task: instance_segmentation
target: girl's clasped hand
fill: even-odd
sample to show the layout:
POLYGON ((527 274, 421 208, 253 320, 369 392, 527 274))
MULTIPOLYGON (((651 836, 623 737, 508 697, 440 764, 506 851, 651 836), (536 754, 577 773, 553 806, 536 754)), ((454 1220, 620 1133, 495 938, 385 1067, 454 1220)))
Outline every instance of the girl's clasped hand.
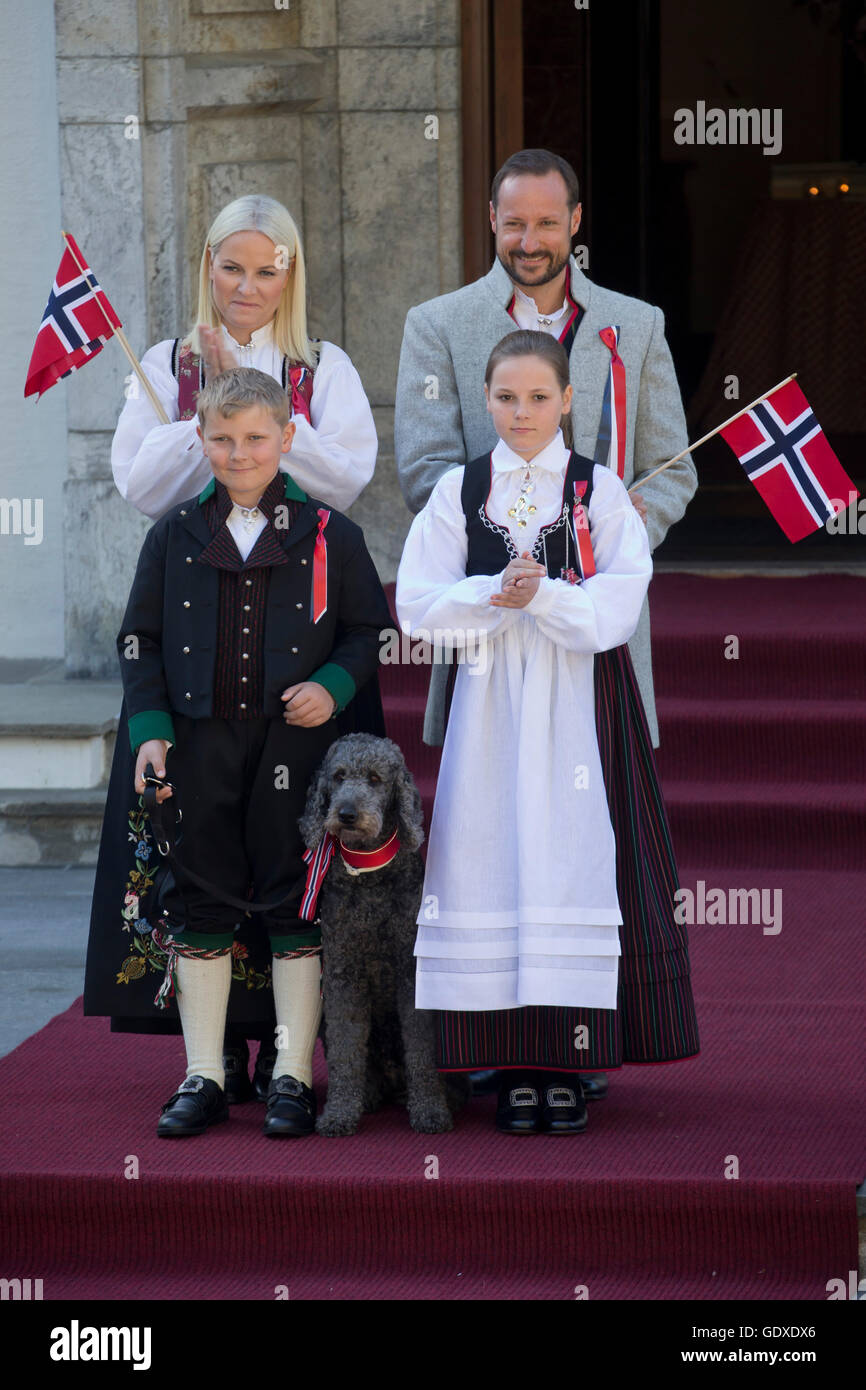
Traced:
POLYGON ((520 558, 511 560, 503 573, 503 585, 502 592, 493 595, 490 600, 491 605, 505 608, 518 609, 526 607, 537 592, 540 581, 547 573, 545 566, 534 560, 529 551, 524 551, 520 558))

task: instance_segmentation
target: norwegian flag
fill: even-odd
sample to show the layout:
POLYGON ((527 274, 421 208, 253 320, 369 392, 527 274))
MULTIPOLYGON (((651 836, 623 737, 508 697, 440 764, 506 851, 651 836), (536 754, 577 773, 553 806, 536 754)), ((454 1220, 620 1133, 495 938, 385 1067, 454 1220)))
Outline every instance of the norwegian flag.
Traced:
POLYGON ((27 374, 24 395, 40 395, 96 355, 122 324, 101 288, 74 239, 66 233, 67 244, 40 326, 27 374))
POLYGON ((827 441, 804 394, 794 380, 778 388, 720 431, 788 538, 794 543, 818 529, 832 516, 847 507, 857 491, 827 441))

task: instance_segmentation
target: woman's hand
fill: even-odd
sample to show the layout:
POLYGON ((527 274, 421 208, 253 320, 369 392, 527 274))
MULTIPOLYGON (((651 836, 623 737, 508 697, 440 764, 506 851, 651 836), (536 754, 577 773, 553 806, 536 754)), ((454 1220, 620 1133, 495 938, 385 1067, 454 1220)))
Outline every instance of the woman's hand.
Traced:
POLYGON ((532 559, 530 552, 526 551, 518 558, 510 561, 503 574, 503 591, 492 596, 490 600, 491 605, 505 608, 518 609, 526 607, 537 591, 541 578, 545 576, 546 570, 543 565, 532 559))
POLYGON ((198 331, 205 368, 205 374, 208 379, 239 364, 234 354, 225 343, 221 330, 204 325, 198 325, 198 331))
POLYGON ((638 491, 629 494, 632 504, 637 511, 645 526, 647 522, 647 509, 645 501, 638 491))
MULTIPOLYGON (((144 775, 147 764, 152 763, 156 777, 164 778, 166 774, 165 763, 168 749, 170 745, 168 741, 159 739, 152 739, 141 744, 137 753, 134 784, 136 792, 143 793, 145 789, 144 775)), ((161 803, 172 795, 171 788, 162 788, 157 790, 156 795, 157 802, 161 803)))
POLYGON ((312 681, 305 681, 287 688, 280 697, 286 704, 284 719, 289 724, 310 728, 319 726, 328 720, 336 709, 336 700, 322 685, 312 681))

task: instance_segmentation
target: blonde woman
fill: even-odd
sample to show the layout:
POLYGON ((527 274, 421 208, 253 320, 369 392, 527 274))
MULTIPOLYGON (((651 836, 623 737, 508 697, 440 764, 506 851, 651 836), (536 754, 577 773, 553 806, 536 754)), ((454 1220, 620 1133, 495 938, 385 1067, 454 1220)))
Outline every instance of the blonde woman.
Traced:
POLYGON ((165 340, 148 349, 141 361, 171 424, 160 424, 145 391, 129 395, 121 414, 112 444, 112 471, 121 496, 154 520, 205 486, 210 475, 196 431, 195 394, 205 379, 236 365, 255 367, 280 380, 291 394, 295 435, 291 453, 281 463, 303 490, 342 511, 351 506, 373 475, 378 441, 372 413, 358 374, 346 352, 331 342, 312 342, 307 333, 305 265, 300 238, 292 217, 278 201, 262 195, 247 195, 223 207, 207 233, 200 265, 198 302, 194 326, 183 340, 165 340))

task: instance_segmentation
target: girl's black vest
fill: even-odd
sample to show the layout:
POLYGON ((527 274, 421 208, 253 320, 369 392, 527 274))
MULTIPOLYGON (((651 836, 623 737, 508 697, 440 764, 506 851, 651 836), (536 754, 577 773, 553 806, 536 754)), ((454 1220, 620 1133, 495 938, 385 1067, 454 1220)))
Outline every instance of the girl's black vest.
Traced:
MULTIPOLYGON (((516 544, 507 528, 496 524, 487 516, 486 505, 492 482, 492 461, 489 453, 472 461, 465 466, 461 497, 465 517, 468 542, 466 575, 499 574, 512 558, 517 558, 523 548, 516 544)), ((584 508, 588 508, 592 490, 593 461, 577 454, 572 449, 564 477, 562 501, 559 518, 541 528, 531 553, 542 564, 546 553, 548 573, 551 578, 559 578, 563 569, 577 566, 572 517, 575 483, 586 482, 586 488, 581 498, 584 508)))

